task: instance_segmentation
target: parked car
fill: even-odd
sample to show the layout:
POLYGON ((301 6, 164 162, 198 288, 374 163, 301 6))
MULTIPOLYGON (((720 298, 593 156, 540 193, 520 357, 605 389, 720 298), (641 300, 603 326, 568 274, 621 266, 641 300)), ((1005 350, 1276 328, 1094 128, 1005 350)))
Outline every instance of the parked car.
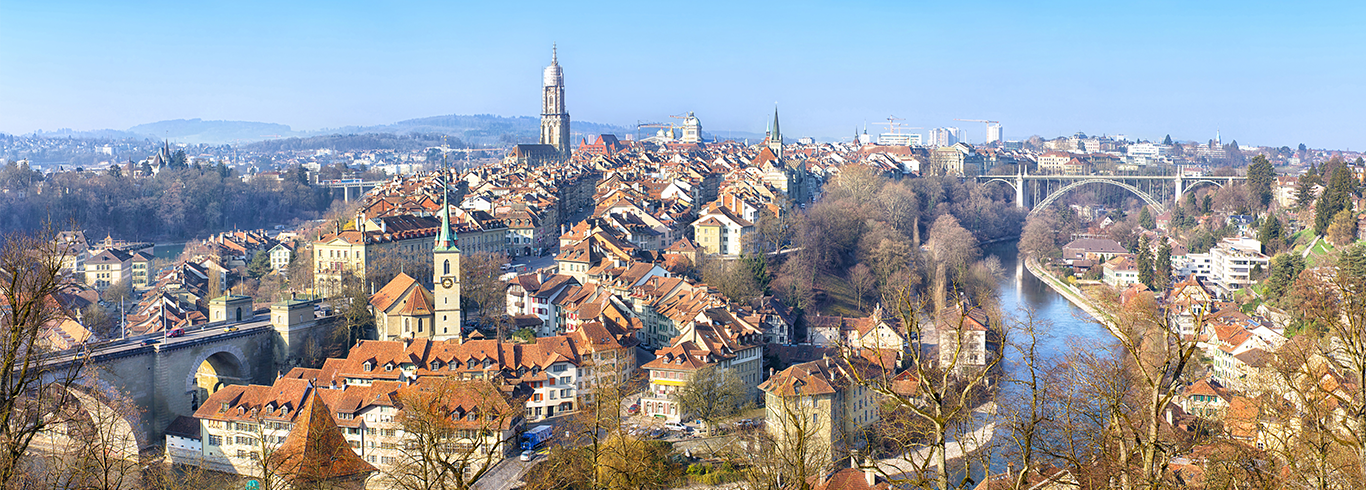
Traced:
POLYGON ((666 423, 665 428, 672 431, 687 431, 688 427, 682 424, 676 423, 666 423))
POLYGON ((640 405, 637 403, 638 404, 633 404, 629 406, 627 410, 629 414, 634 414, 632 415, 639 413, 640 409, 640 405))

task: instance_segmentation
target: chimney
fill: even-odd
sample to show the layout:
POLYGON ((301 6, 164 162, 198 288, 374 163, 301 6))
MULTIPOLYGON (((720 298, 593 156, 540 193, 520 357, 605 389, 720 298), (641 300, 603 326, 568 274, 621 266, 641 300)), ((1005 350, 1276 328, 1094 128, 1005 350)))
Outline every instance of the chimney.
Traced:
POLYGON ((863 471, 867 485, 871 488, 876 484, 876 476, 875 469, 869 457, 865 456, 864 459, 864 464, 863 471))
POLYGON ((387 233, 387 222, 381 219, 380 221, 381 227, 381 233, 387 233))
POLYGON ((355 226, 357 232, 365 232, 365 224, 366 220, 363 212, 357 214, 355 226))

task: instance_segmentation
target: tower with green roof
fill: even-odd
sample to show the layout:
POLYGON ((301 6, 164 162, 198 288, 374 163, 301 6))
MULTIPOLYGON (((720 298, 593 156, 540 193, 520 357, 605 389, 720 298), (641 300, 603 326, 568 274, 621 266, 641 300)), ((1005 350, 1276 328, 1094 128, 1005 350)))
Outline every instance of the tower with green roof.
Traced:
POLYGON ((435 340, 450 339, 464 340, 461 334, 461 310, 460 261, 461 253, 458 247, 458 237, 451 225, 450 206, 446 189, 446 181, 450 176, 444 168, 440 177, 442 182, 443 194, 440 229, 437 235, 433 249, 434 261, 434 275, 433 288, 435 324, 434 335, 435 340))

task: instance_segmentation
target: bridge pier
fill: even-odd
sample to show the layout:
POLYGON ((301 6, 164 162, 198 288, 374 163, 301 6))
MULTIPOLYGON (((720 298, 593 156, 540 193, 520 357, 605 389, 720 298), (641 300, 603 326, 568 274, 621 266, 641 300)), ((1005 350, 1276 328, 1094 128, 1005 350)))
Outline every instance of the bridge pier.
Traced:
POLYGON ((1182 195, 1184 191, 1184 185, 1183 178, 1179 170, 1174 180, 1175 186, 1175 191, 1174 195, 1173 202, 1179 205, 1182 195))
POLYGON ((1016 177, 1016 208, 1025 209, 1025 180, 1023 177, 1023 173, 1016 177))

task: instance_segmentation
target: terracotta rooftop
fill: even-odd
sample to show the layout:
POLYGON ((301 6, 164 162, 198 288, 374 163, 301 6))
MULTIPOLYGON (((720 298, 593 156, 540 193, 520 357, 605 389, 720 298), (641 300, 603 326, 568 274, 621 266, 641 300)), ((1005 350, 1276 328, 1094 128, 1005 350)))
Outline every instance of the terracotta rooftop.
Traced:
POLYGON ((309 396, 286 439, 269 457, 276 465, 279 474, 286 479, 295 483, 320 482, 331 480, 353 478, 364 478, 377 469, 364 460, 352 449, 339 428, 335 423, 326 404, 316 395, 309 396))

